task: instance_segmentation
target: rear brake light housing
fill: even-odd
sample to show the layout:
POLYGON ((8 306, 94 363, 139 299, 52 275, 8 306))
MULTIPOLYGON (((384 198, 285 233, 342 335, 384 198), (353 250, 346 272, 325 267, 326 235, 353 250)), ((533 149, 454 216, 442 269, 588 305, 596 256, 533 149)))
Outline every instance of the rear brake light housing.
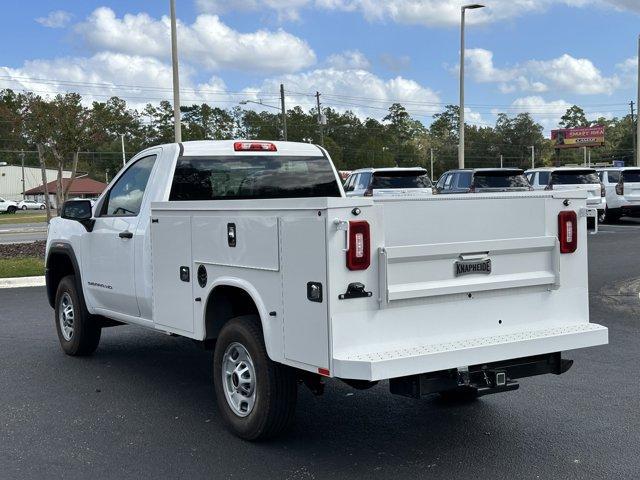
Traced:
POLYGON ((601 184, 601 197, 605 197, 606 195, 606 190, 604 184, 601 184))
POLYGON ((570 210, 568 211, 561 211, 558 216, 558 236, 560 244, 560 254, 574 253, 577 249, 577 244, 578 240, 577 233, 577 215, 575 211, 570 210))
POLYGON ((271 152, 278 151, 274 143, 268 142, 234 142, 234 151, 262 151, 271 152))
POLYGON ((348 233, 348 249, 346 255, 346 265, 348 269, 353 271, 358 270, 366 270, 370 265, 370 227, 368 221, 350 221, 348 233))
POLYGON ((617 195, 624 195, 624 185, 621 181, 620 183, 616 184, 615 190, 617 195))

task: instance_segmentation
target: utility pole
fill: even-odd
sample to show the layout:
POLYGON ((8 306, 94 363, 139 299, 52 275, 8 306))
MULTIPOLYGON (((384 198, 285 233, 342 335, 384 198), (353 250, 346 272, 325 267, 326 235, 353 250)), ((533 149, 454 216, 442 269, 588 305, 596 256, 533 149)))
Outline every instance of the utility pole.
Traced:
POLYGON ((319 132, 320 139, 320 143, 324 148, 324 143, 323 128, 322 117, 320 99, 320 94, 317 90, 316 94, 317 106, 317 117, 319 132))
POLYGON ((591 148, 589 148, 588 151, 588 167, 591 167, 591 148))
POLYGON ((500 154, 500 168, 503 168, 503 154, 500 154))
POLYGON ((531 150, 531 167, 532 169, 535 168, 535 146, 531 145, 533 146, 530 146, 531 150))
POLYGON ((22 148, 20 155, 21 160, 22 178, 22 197, 24 201, 26 199, 25 192, 25 167, 24 163, 25 157, 24 151, 22 148))
MULTIPOLYGON (((640 34, 638 40, 638 69, 637 92, 637 101, 636 105, 640 108, 640 34)), ((637 142, 640 142, 640 118, 636 123, 636 134, 637 142)), ((636 162, 636 166, 640 167, 640 153, 637 151, 635 152, 636 156, 635 160, 636 162)))
POLYGON ((634 159, 638 158, 637 147, 637 142, 635 125, 634 114, 634 102, 632 101, 630 102, 631 116, 631 127, 632 131, 633 151, 634 159))
POLYGON ((122 157, 123 166, 127 165, 126 164, 126 155, 125 151, 124 134, 120 134, 121 139, 122 157))
POLYGON ((430 148, 430 177, 432 181, 433 179, 433 169, 434 159, 433 148, 430 148))
POLYGON ((583 156, 584 154, 583 162, 583 166, 586 166, 587 164, 587 146, 583 147, 583 156))
POLYGON ((286 111, 285 100, 284 85, 280 83, 280 88, 281 106, 282 114, 283 136, 283 140, 287 142, 287 134, 286 111))
POLYGON ((181 129, 181 122, 179 84, 179 76, 178 53, 176 17, 175 0, 170 0, 171 26, 171 38, 172 58, 173 80, 173 98, 174 120, 175 142, 179 144, 182 140, 181 129))

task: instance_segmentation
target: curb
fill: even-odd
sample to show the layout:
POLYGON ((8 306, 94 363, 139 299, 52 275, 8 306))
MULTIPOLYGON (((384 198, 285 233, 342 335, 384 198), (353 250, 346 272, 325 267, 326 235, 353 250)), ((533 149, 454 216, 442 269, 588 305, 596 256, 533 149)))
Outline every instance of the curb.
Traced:
POLYGON ((5 278, 0 278, 0 289, 16 288, 33 287, 39 287, 45 285, 45 276, 36 276, 34 277, 5 278))

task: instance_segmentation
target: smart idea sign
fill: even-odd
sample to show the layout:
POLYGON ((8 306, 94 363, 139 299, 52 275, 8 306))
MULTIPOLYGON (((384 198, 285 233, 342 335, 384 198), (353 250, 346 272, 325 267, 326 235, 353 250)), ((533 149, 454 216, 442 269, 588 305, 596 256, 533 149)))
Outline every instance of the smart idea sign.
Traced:
POLYGON ((552 130, 551 134, 551 138, 554 144, 554 148, 558 149, 569 148, 594 147, 603 146, 605 141, 605 126, 594 126, 592 127, 586 127, 552 130))

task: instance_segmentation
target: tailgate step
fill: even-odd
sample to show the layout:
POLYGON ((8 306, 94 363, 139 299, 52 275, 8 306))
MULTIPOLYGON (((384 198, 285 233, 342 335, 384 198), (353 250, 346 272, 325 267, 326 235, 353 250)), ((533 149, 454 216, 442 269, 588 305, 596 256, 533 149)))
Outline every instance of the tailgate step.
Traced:
POLYGON ((483 337, 470 338, 452 342, 409 346, 402 348, 369 352, 337 353, 333 361, 333 375, 337 377, 368 380, 372 381, 466 366, 540 354, 556 352, 604 344, 608 342, 608 328, 592 323, 580 323, 576 324, 483 337))

